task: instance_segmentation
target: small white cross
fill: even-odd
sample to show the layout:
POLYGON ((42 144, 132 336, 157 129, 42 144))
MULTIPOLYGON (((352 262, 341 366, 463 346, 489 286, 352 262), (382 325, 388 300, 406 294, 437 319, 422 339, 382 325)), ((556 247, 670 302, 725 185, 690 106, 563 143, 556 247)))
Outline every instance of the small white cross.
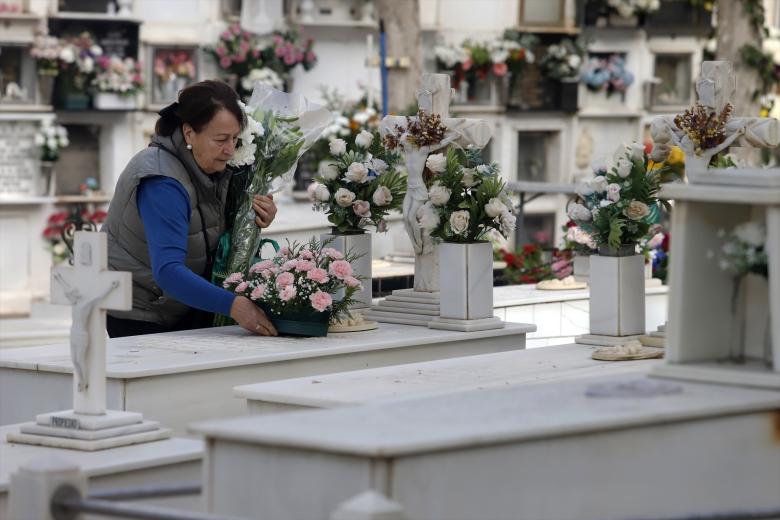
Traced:
POLYGON ((71 357, 74 365, 73 408, 76 413, 94 415, 103 415, 106 409, 106 310, 130 310, 132 306, 132 277, 130 272, 116 272, 107 270, 107 234, 99 232, 76 231, 74 242, 74 266, 61 265, 51 268, 51 303, 73 306, 70 342, 71 357))

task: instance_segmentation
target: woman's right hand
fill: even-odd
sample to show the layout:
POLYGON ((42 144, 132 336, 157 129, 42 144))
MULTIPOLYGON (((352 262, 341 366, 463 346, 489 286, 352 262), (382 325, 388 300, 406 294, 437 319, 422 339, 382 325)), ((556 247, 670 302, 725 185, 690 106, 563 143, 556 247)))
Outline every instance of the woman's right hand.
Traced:
POLYGON ((277 336, 277 331, 264 312, 247 298, 243 296, 237 296, 232 304, 230 312, 230 317, 238 323, 242 327, 249 331, 265 336, 277 336))

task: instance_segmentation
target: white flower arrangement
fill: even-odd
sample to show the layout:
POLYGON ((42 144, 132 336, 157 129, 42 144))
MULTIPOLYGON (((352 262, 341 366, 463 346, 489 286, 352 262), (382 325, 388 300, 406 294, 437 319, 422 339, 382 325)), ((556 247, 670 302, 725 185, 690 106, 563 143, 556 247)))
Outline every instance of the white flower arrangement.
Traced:
POLYGON ((718 234, 724 241, 718 266, 724 271, 738 277, 751 273, 757 274, 768 277, 768 257, 766 251, 766 229, 762 223, 752 221, 737 225, 728 235, 724 230, 720 230, 718 234))
POLYGON ((251 91, 257 83, 262 84, 278 90, 283 90, 284 86, 284 82, 281 76, 271 68, 266 67, 262 68, 255 68, 250 70, 248 75, 241 79, 241 86, 246 91, 251 91))
POLYGON ((62 125, 54 124, 50 119, 43 120, 39 129, 34 138, 34 142, 36 146, 40 147, 42 161, 58 161, 61 150, 69 145, 68 133, 66 128, 62 125))

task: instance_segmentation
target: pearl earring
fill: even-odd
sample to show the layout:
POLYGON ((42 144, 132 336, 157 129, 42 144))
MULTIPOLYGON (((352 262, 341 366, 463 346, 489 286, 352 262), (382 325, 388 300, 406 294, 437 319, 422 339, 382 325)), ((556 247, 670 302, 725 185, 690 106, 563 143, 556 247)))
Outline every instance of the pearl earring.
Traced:
POLYGON ((188 143, 186 146, 186 147, 188 150, 192 150, 192 145, 188 143))

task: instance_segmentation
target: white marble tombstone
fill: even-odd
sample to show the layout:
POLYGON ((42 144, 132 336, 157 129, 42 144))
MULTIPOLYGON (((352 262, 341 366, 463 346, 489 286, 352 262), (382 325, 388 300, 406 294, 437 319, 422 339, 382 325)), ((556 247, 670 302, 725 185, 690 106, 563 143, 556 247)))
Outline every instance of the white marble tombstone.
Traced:
POLYGON ((157 422, 143 420, 142 414, 106 409, 106 309, 129 310, 132 306, 132 280, 130 272, 114 272, 107 270, 107 237, 104 233, 77 231, 74 242, 74 266, 61 265, 52 268, 52 303, 71 305, 73 318, 70 333, 70 355, 73 368, 73 410, 39 414, 34 423, 23 424, 19 433, 9 433, 8 440, 14 442, 77 449, 89 451, 168 438, 171 430, 160 429, 157 422))

